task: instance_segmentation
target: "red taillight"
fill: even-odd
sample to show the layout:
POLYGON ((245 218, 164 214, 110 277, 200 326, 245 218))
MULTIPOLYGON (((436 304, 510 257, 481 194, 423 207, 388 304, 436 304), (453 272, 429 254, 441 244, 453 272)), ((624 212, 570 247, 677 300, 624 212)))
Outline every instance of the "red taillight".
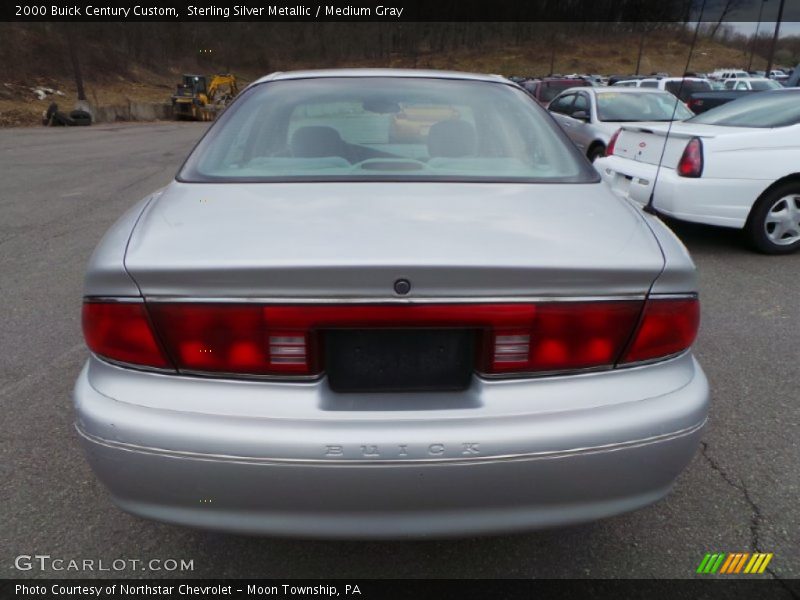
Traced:
POLYGON ((685 177, 691 177, 696 178, 701 176, 703 169, 703 162, 702 143, 699 138, 692 138, 686 146, 677 166, 678 175, 685 177))
POLYGON ((270 307, 254 304, 150 303, 148 307, 156 328, 164 341, 167 349, 179 370, 239 374, 274 375, 309 375, 317 372, 315 333, 303 327, 293 327, 284 320, 272 319, 270 307))
POLYGON ((155 324, 179 370, 258 374, 314 375, 323 370, 319 356, 325 330, 343 328, 473 328, 482 341, 482 351, 477 369, 488 374, 556 371, 613 366, 622 352, 639 318, 643 302, 635 301, 478 304, 349 305, 223 305, 157 303, 148 305, 155 324))
POLYGON ((493 329, 484 359, 483 370, 491 374, 522 372, 545 372, 613 366, 618 359, 634 328, 641 310, 641 301, 603 301, 605 302, 544 303, 532 306, 532 315, 528 325, 509 328, 501 327, 493 329))
POLYGON ((695 340, 699 326, 700 314, 698 298, 679 299, 651 299, 647 301, 639 327, 622 362, 629 363, 651 360, 676 354, 689 348, 695 340))
POLYGON ((161 350, 150 326, 143 303, 115 302, 98 302, 88 301, 83 304, 82 315, 82 325, 84 337, 88 346, 92 352, 108 359, 137 365, 170 369, 171 365, 161 350))
POLYGON ((698 311, 696 299, 650 300, 643 306, 642 300, 521 303, 275 305, 212 303, 147 303, 106 303, 87 301, 83 309, 84 331, 88 346, 99 356, 131 364, 161 368, 174 367, 183 372, 290 376, 317 375, 323 371, 321 346, 329 329, 453 328, 474 330, 481 347, 475 370, 491 375, 554 372, 591 368, 610 368, 621 362, 639 362, 674 354, 691 346, 697 329, 698 311))
POLYGON ((621 129, 618 129, 612 136, 606 148, 605 156, 613 156, 616 142, 621 132, 621 129))
POLYGON ((314 375, 322 371, 320 355, 321 331, 334 328, 385 328, 452 327, 488 330, 495 326, 508 327, 530 323, 534 307, 526 304, 464 304, 454 305, 432 304, 397 305, 289 305, 155 303, 148 306, 156 327, 179 370, 270 375, 314 375))

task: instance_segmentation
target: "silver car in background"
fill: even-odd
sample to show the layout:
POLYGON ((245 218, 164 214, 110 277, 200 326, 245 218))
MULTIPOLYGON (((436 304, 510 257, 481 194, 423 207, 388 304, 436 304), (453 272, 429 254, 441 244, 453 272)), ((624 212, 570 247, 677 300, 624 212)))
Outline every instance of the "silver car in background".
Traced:
POLYGON ((604 156, 615 134, 623 125, 634 124, 645 126, 649 123, 661 123, 675 120, 682 121, 695 115, 671 93, 665 91, 613 86, 608 88, 574 88, 564 91, 549 104, 548 109, 562 128, 579 149, 584 152, 592 162, 600 156, 604 156))
POLYGON ((459 535, 509 531, 594 520, 641 507, 664 497, 696 451, 707 417, 709 394, 706 378, 690 351, 700 320, 694 266, 680 242, 657 220, 614 196, 551 119, 521 89, 501 77, 430 71, 340 70, 273 74, 249 86, 213 125, 170 184, 133 206, 104 236, 88 265, 83 310, 83 331, 91 353, 75 385, 76 427, 92 467, 119 507, 143 517, 217 530, 297 536, 365 538, 459 535))

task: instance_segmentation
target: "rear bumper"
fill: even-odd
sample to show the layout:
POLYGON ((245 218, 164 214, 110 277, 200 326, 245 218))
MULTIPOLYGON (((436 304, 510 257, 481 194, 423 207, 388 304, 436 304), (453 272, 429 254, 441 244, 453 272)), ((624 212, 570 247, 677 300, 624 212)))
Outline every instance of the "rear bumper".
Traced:
POLYGON ((490 382, 476 380, 466 395, 475 394, 464 406, 417 410, 352 411, 318 402, 327 394, 325 381, 297 385, 209 381, 131 372, 90 359, 76 385, 77 428, 93 469, 122 508, 140 516, 191 526, 247 533, 318 537, 383 538, 438 536, 504 532, 593 520, 641 507, 664 497, 696 451, 707 416, 708 384, 696 361, 688 354, 664 363, 617 372, 538 380, 490 382), (245 417, 239 414, 250 396, 265 406, 278 399, 285 410, 245 417), (214 392, 228 390, 227 414, 208 414, 204 394, 214 392), (197 384, 196 413, 179 407, 197 384), (144 397, 149 406, 125 400, 144 397), (152 406, 163 402, 173 408, 152 406))
MULTIPOLYGON (((678 176, 674 169, 663 167, 658 174, 658 182, 652 206, 659 212, 670 217, 681 220, 733 228, 743 228, 754 203, 771 182, 762 180, 726 178, 687 178, 678 176)), ((632 200, 641 205, 647 205, 655 182, 657 166, 615 156, 600 158, 594 163, 596 169, 615 195, 619 197, 632 200)))

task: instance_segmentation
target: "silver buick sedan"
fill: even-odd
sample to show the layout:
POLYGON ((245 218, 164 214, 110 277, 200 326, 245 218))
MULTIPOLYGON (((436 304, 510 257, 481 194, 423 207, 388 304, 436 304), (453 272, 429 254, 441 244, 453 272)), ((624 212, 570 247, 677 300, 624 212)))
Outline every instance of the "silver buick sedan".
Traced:
POLYGON ((549 103, 548 110, 578 148, 583 151, 592 162, 606 154, 621 127, 628 124, 643 127, 658 126, 664 122, 685 120, 694 116, 691 110, 672 93, 650 88, 612 86, 608 88, 570 88, 549 103))
POLYGON ((707 418, 709 388, 691 349, 700 321, 694 265, 679 241, 659 221, 610 193, 587 161, 546 113, 519 88, 501 77, 411 70, 334 70, 272 74, 250 85, 211 127, 169 185, 134 205, 106 234, 90 260, 85 285, 83 332, 91 354, 75 385, 76 427, 93 469, 121 508, 137 515, 183 525, 246 533, 312 537, 387 538, 478 534, 566 524, 602 518, 647 505, 665 496, 695 453, 707 418))

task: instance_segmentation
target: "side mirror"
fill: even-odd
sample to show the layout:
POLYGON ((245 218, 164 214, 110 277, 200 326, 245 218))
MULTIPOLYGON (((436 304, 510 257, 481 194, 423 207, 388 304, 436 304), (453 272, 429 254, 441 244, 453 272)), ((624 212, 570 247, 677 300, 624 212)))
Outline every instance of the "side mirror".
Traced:
POLYGON ((572 112, 571 117, 575 119, 580 120, 587 122, 590 120, 588 115, 586 111, 580 110, 579 111, 572 112))

